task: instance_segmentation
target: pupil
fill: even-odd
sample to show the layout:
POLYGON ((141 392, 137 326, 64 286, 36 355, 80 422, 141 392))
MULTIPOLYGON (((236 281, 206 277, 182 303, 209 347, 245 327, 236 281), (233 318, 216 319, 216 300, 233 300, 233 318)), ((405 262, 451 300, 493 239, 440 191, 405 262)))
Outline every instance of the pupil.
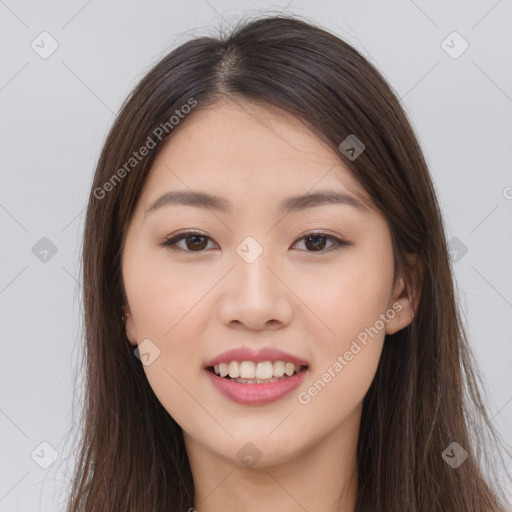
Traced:
MULTIPOLYGON (((313 240, 317 239, 315 240, 321 239, 325 244, 325 237, 321 236, 311 236, 306 238, 307 242, 313 240)), ((317 243, 313 243, 313 248, 317 249, 319 248, 319 244, 317 243)), ((320 243, 320 249, 322 249, 324 244, 320 243)))
POLYGON ((204 248, 206 244, 204 242, 206 238, 206 237, 199 235, 193 235, 187 239, 187 245, 189 250, 190 249, 202 249, 204 248), (189 240, 194 240, 194 242, 192 243, 196 244, 192 248, 188 243, 189 240), (203 239, 203 244, 199 243, 199 247, 196 242, 197 242, 197 239, 203 239))

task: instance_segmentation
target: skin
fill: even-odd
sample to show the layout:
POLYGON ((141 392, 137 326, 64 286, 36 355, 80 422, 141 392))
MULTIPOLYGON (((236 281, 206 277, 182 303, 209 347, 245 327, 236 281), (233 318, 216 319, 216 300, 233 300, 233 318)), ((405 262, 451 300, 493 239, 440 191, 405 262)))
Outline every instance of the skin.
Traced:
MULTIPOLYGON (((378 364, 385 334, 392 334, 410 324, 419 297, 416 291, 411 305, 412 282, 407 275, 393 286, 393 248, 387 222, 349 172, 337 154, 290 114, 261 104, 227 100, 193 111, 177 128, 155 161, 127 229, 122 252, 122 273, 127 299, 125 309, 127 338, 134 347, 147 338, 161 351, 157 358, 143 369, 159 401, 182 427, 196 489, 195 507, 198 512, 225 510, 283 512, 302 510, 353 512, 357 488, 356 447, 363 400, 378 364), (309 361, 309 370, 301 387, 276 402, 256 407, 233 403, 214 388, 204 370, 206 362, 223 351, 240 346, 255 348, 276 347, 309 361), (306 404, 300 403, 297 394, 308 390, 366 328, 374 324, 393 305, 401 309, 333 379, 306 404), (277 205, 286 197, 323 189, 337 189, 368 201, 367 211, 349 205, 329 204, 283 215, 277 212, 277 205), (146 210, 161 194, 173 190, 207 191, 233 202, 232 214, 184 205, 165 205, 145 215, 146 210), (315 229, 353 243, 333 251, 331 241, 319 239, 321 251, 301 236, 315 229), (263 253, 250 264, 240 257, 235 249, 249 235, 261 245, 263 253), (179 242, 182 252, 157 245, 170 236, 189 229, 209 238, 179 242), (250 441, 262 456, 255 466, 246 466, 236 454, 250 441)), ((415 259, 408 261, 414 270, 415 259)))

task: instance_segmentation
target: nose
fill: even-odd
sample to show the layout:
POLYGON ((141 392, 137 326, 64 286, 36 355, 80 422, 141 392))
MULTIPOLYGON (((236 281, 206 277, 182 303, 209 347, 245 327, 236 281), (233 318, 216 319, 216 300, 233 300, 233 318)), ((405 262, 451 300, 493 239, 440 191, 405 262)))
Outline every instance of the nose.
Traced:
POLYGON ((288 324, 291 320, 293 313, 292 292, 282 269, 277 268, 276 264, 270 261, 264 252, 254 261, 249 263, 240 258, 235 261, 235 267, 226 277, 217 305, 219 318, 224 325, 243 327, 252 330, 260 330, 265 329, 276 330, 288 324))

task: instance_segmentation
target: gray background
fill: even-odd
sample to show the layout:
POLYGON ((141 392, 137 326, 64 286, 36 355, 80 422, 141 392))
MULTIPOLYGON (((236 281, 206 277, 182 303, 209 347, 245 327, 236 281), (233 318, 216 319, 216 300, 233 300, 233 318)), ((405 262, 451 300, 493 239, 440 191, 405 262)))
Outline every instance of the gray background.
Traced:
POLYGON ((508 443, 512 445, 512 264, 512 29, 512 1, 326 1, 259 2, 216 0, 127 2, 107 1, 27 2, 0 0, 0 56, 1 160, 0 221, 2 232, 0 283, 0 302, 2 357, 0 361, 0 512, 16 511, 61 510, 73 458, 73 439, 67 435, 74 422, 73 391, 80 355, 80 278, 79 255, 86 202, 99 149, 122 101, 144 73, 171 48, 193 35, 210 33, 222 25, 225 29, 240 15, 280 9, 310 17, 354 45, 379 68, 401 98, 427 157, 444 213, 448 239, 452 239, 455 277, 471 343, 484 379, 490 415, 508 443), (451 57, 441 43, 456 30, 470 45, 457 59, 452 56, 463 48, 461 40, 449 38, 451 57), (51 50, 51 40, 38 35, 46 30, 59 46, 46 60, 30 46, 34 40, 39 52, 51 50), (49 244, 41 238, 47 237, 57 249, 56 254, 40 252, 49 244), (59 457, 47 470, 39 465, 51 462, 51 446, 59 457))

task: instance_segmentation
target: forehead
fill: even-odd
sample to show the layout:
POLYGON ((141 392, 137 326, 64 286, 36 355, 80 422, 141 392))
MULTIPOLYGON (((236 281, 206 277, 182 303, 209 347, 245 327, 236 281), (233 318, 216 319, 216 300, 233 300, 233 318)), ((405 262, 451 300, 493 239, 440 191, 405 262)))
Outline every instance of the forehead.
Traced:
POLYGON ((357 196, 371 208, 371 200, 343 163, 338 154, 303 123, 292 115, 274 107, 250 102, 235 102, 226 100, 203 108, 198 108, 189 115, 167 141, 155 160, 145 187, 146 209, 155 200, 156 196, 167 190, 210 191, 235 202, 237 197, 267 202, 310 192, 332 190, 357 196))

